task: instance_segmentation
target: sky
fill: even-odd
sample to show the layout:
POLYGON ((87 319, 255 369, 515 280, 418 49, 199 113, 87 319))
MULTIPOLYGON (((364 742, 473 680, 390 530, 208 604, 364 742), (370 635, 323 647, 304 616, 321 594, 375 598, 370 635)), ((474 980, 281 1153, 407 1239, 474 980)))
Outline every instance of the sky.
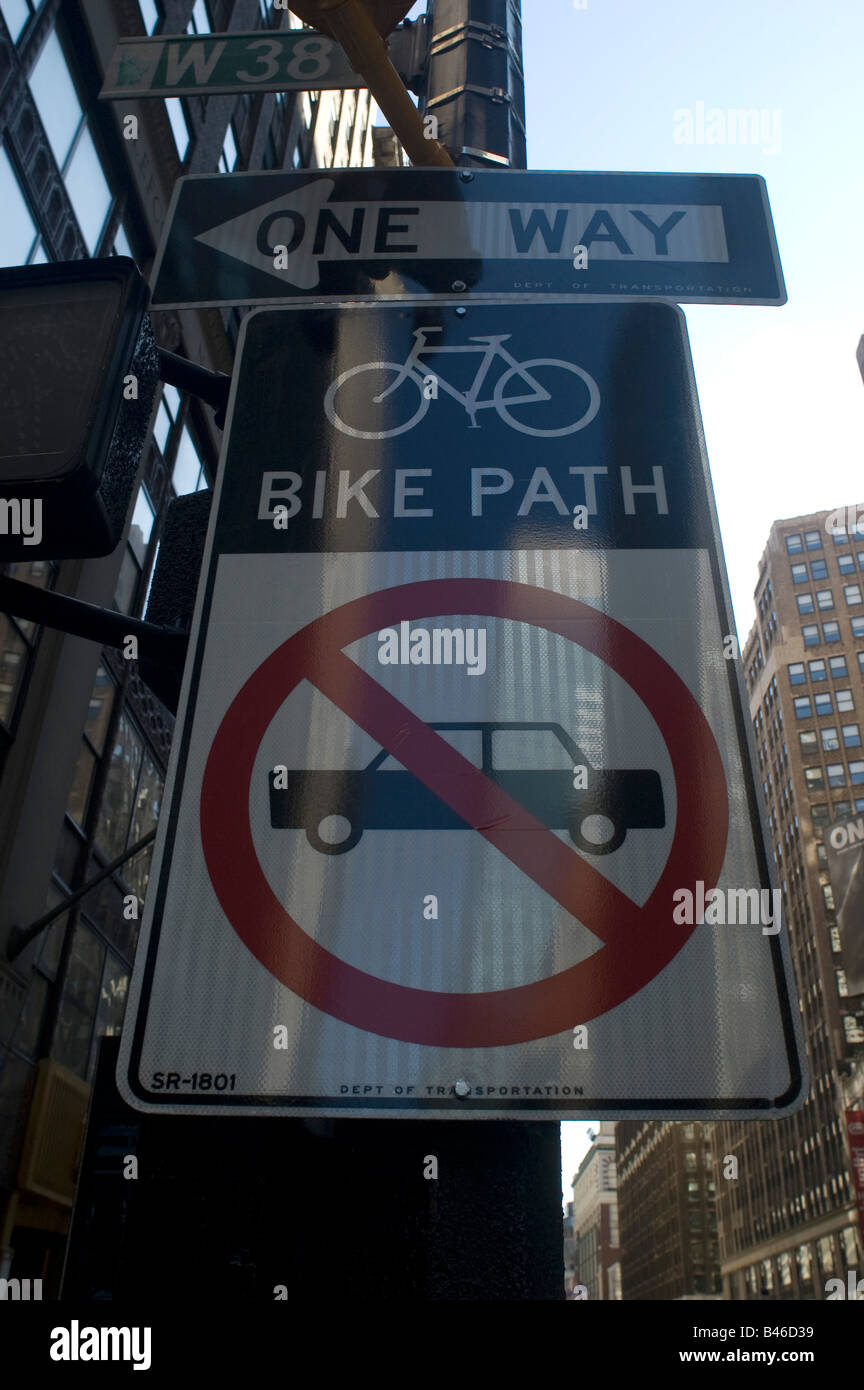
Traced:
MULTIPOLYGON (((588 0, 583 8, 568 0, 522 0, 529 168, 541 169, 758 173, 766 180, 789 301, 784 307, 684 306, 739 637, 742 642, 753 621, 758 563, 773 520, 864 501, 861 466, 864 437, 864 388, 854 354, 864 326, 864 192, 861 107, 864 4, 853 0, 724 0, 722 6, 696 0, 588 0), (675 143, 676 111, 752 107, 765 113, 763 131, 769 137, 756 145, 675 143)), ((562 1125, 564 1191, 588 1144, 585 1125, 562 1125)))
MULTIPOLYGON (((784 307, 684 306, 739 637, 743 641, 752 623, 758 564, 773 520, 864 501, 861 461, 864 436, 864 388, 854 354, 864 327, 864 181, 862 177, 862 55, 864 51, 864 4, 855 0, 727 0, 721 5, 695 0, 522 0, 529 168, 551 170, 758 173, 766 180, 788 295, 784 307), (696 111, 754 108, 765 116, 758 144, 676 143, 676 111, 696 111)), ((587 1145, 586 1124, 562 1126, 564 1182, 566 1189, 587 1145)))
POLYGON ((739 634, 742 640, 751 625, 758 563, 773 520, 863 500, 864 388, 854 354, 864 327, 864 193, 861 108, 864 5, 854 0, 726 0, 719 6, 700 0, 590 0, 580 9, 570 0, 522 0, 529 168, 762 174, 766 179, 789 300, 784 307, 684 306, 739 634), (766 113, 768 140, 757 145, 675 143, 675 111, 696 109, 700 101, 707 108, 753 108, 766 113))

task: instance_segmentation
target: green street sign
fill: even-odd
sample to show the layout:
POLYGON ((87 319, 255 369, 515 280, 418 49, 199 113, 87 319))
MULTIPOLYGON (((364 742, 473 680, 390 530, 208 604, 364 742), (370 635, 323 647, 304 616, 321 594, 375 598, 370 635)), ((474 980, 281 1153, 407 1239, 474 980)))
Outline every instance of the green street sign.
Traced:
POLYGON ((365 78, 353 70, 344 51, 330 37, 304 29, 277 33, 257 31, 241 33, 123 39, 117 47, 109 65, 100 98, 157 97, 229 94, 250 90, 269 91, 356 88, 367 86, 365 78))

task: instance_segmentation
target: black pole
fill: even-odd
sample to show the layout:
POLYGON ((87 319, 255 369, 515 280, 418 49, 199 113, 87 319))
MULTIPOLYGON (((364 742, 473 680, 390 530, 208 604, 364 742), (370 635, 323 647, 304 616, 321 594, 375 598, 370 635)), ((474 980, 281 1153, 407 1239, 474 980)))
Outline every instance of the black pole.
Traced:
MULTIPOLYGON (((145 1302, 158 1287, 162 1299, 184 1307, 192 1287, 237 1300, 273 1302, 275 1289, 291 1301, 330 1301, 343 1286, 352 1301, 563 1300, 564 1285, 559 1126, 549 1122, 215 1118, 141 1114, 124 1105, 115 1087, 116 1040, 104 1040, 62 1294, 145 1302), (124 1184, 117 1159, 107 1162, 118 1128, 135 1134, 138 1181, 124 1184), (350 1190, 350 1220, 338 1195, 347 1184, 350 1190), (220 1163, 201 1164, 201 1152, 219 1153, 220 1163), (333 1280, 343 1256, 347 1269, 333 1280)), ((519 169, 525 162, 520 0, 433 0, 426 28, 431 40, 422 110, 439 120, 439 137, 458 164, 519 169)))
MULTIPOLYGON (((521 0, 429 0, 427 19, 429 53, 421 111, 438 119, 438 137, 458 166, 497 169, 524 169, 527 162, 521 0)), ((499 1200, 509 1221, 530 1233, 524 1258, 525 1298, 563 1297, 563 1228, 559 1231, 549 1211, 560 1210, 560 1131, 557 1122, 528 1124, 537 1160, 534 1183, 528 1189, 515 1183, 499 1200)), ((499 1155, 509 1155, 515 1169, 519 1167, 526 1137, 524 1123, 502 1121, 462 1121, 461 1126, 466 1143, 480 1155, 492 1129, 499 1155)), ((479 1265, 489 1255, 482 1246, 475 1253, 479 1265)))
POLYGON ((130 636, 135 637, 139 645, 139 659, 166 665, 182 671, 188 646, 187 633, 140 620, 116 611, 103 608, 0 574, 0 611, 114 648, 122 648, 130 636))
POLYGON ((166 349, 158 349, 161 379, 179 389, 197 396, 216 410, 215 422, 218 428, 224 428, 225 417, 232 378, 225 374, 211 371, 166 349))
POLYGON ((438 137, 458 166, 525 169, 526 165, 526 140, 521 8, 520 0, 429 0, 429 53, 425 95, 421 108, 425 115, 434 115, 438 122, 438 137))

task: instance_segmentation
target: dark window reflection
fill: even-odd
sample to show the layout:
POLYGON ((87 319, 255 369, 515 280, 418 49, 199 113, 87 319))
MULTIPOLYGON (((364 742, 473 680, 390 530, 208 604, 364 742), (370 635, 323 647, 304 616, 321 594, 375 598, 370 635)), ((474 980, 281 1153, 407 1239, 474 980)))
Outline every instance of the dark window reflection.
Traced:
POLYGON ((126 716, 122 715, 118 722, 96 829, 96 841, 110 859, 116 858, 126 846, 129 827, 134 810, 138 775, 143 755, 142 742, 126 716))
POLYGON ((105 950, 93 933, 80 924, 76 929, 53 1042, 52 1057, 82 1077, 86 1077, 95 1015, 97 1011, 105 950))

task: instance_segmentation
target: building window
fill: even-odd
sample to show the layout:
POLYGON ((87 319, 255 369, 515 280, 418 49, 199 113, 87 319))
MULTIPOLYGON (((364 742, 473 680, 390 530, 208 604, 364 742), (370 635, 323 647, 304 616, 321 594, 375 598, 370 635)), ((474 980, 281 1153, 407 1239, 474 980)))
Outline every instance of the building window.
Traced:
POLYGON ((204 0, 195 0, 192 16, 187 27, 187 33, 207 34, 211 32, 211 23, 204 0))
MULTIPOLYGON (((41 632, 41 628, 31 621, 0 613, 0 723, 9 735, 13 733, 41 632)), ((0 572, 11 578, 15 578, 44 589, 53 589, 58 568, 53 562, 39 560, 12 562, 0 566, 0 572)))
POLYGON ((229 122, 218 164, 219 171, 226 173, 232 172, 237 165, 238 153, 236 142, 232 125, 229 122))
POLYGON ((823 773, 821 767, 805 768, 805 779, 808 791, 824 790, 824 784, 823 773))
POLYGON ((105 947, 85 925, 78 925, 75 929, 68 969, 65 978, 52 1049, 53 1056, 64 1065, 81 1076, 86 1078, 94 1024, 97 1012, 104 960, 105 947))
POLYGON ((13 42, 17 42, 37 7, 31 0, 0 0, 0 7, 8 29, 13 42))
POLYGON ((857 552, 857 557, 859 568, 864 572, 864 551, 857 552))
POLYGON ((864 617, 853 617, 850 620, 852 636, 857 639, 864 637, 864 617))
POLYGON ((848 675, 846 661, 844 656, 829 657, 829 667, 832 678, 844 677, 848 675))
POLYGON ((815 752, 817 748, 817 742, 816 733, 812 731, 802 731, 799 736, 802 753, 809 755, 815 752))
MULTIPOLYGON (((162 775, 146 750, 142 738, 125 712, 118 721, 95 833, 95 842, 108 860, 115 858, 145 835, 155 824, 158 817, 162 791, 162 775)), ((149 852, 136 858, 134 863, 139 873, 144 873, 149 865, 149 852)), ((127 865, 123 871, 130 882, 135 882, 135 870, 127 865)))
POLYGON ((843 586, 844 596, 847 606, 859 605, 862 601, 862 596, 860 584, 856 583, 843 586))
POLYGON ((804 550, 800 533, 793 533, 786 536, 785 540, 787 553, 792 554, 800 553, 804 550))
POLYGON ((829 808, 826 803, 816 803, 811 806, 811 817, 814 827, 826 825, 830 817, 829 808))
POLYGON ((823 580, 828 578, 827 565, 824 559, 820 559, 811 561, 811 575, 814 580, 823 580))
MULTIPOLYGON (((836 727, 825 727, 820 730, 822 747, 824 751, 835 751, 840 748, 839 741, 838 732, 836 727)), ((814 737, 813 735, 815 745, 815 734, 814 737)))
POLYGON ((796 718, 810 718, 812 713, 811 702, 809 697, 794 697, 794 709, 796 718))
POLYGON ((804 615, 809 614, 814 612, 814 604, 812 592, 797 594, 796 599, 799 614, 804 615))
POLYGON ((861 740, 859 726, 857 723, 842 725, 842 732, 844 745, 848 747, 854 747, 861 746, 861 740))
MULTIPOLYGON (((825 692, 814 694, 814 704, 817 717, 824 717, 833 713, 832 700, 831 693, 825 692)), ((840 709, 839 700, 840 694, 849 692, 837 692, 838 698, 838 710, 840 709)))
POLYGON ((207 487, 203 464, 189 430, 184 426, 182 430, 172 475, 172 484, 177 495, 185 495, 202 490, 207 487))
POLYGON ((11 732, 31 653, 30 646, 18 625, 18 620, 0 613, 0 722, 11 732))
POLYGON ((826 680, 827 676, 825 661, 821 659, 808 661, 808 665, 810 680, 816 682, 826 680))
POLYGON ((89 251, 95 254, 112 205, 112 195, 68 69, 62 47, 56 32, 52 31, 40 54, 30 77, 30 87, 80 228, 89 251))
POLYGON ((125 256, 131 259, 136 260, 122 222, 117 225, 114 236, 112 251, 114 255, 125 256))
POLYGON ((804 538, 807 551, 822 549, 822 538, 819 530, 812 530, 804 533, 804 538))
POLYGON ((854 1227, 848 1226, 842 1229, 839 1233, 840 1241, 845 1263, 849 1268, 857 1264, 858 1258, 856 1251, 856 1233, 854 1227))
POLYGON ((864 783, 864 761, 853 761, 848 764, 851 784, 859 784, 864 783))
POLYGON ((832 609, 834 607, 833 592, 829 589, 816 590, 816 599, 817 605, 820 610, 832 609))
POLYGON ((788 667, 789 682, 791 686, 799 685, 805 683, 804 663, 790 663, 788 667))
POLYGON ((168 449, 168 442, 171 431, 177 424, 181 401, 180 395, 175 387, 165 383, 162 388, 162 396, 156 414, 153 431, 155 440, 164 459, 168 449))
POLYGON ((809 647, 819 644, 819 629, 817 624, 807 625, 802 627, 802 636, 805 647, 809 647))
POLYGON ((830 621, 823 624, 823 639, 825 643, 832 643, 840 641, 840 629, 838 621, 830 621))
POLYGON ((846 785, 846 772, 844 764, 832 764, 827 766, 828 787, 835 788, 846 785))
POLYGON ((111 192, 89 131, 84 124, 63 175, 69 197, 88 250, 92 253, 96 252, 113 201, 111 192))
POLYGON ((190 139, 188 126, 180 97, 165 98, 165 105, 171 126, 172 132, 180 161, 184 161, 190 139))
POLYGON ((851 553, 847 553, 837 557, 838 568, 841 575, 851 574, 855 572, 855 560, 851 553))
POLYGON ((28 262, 38 237, 38 230, 25 199, 11 163, 4 148, 0 145, 0 205, 3 209, 2 223, 0 227, 0 263, 5 266, 18 266, 28 262))
POLYGON ((155 519, 155 511, 146 489, 142 483, 137 496, 120 572, 115 593, 115 606, 125 614, 133 611, 141 573, 146 569, 147 553, 155 519))
POLYGON ((139 7, 147 34, 153 34, 161 20, 161 13, 154 0, 138 0, 139 7))
POLYGON ((30 75, 30 88, 58 166, 62 170, 66 162, 80 125, 83 113, 56 31, 52 30, 30 75))
POLYGON ((864 1029, 854 1015, 846 1014, 842 1014, 842 1023, 845 1036, 845 1040, 850 1046, 864 1043, 864 1029))
POLYGON ((105 667, 100 665, 97 669, 92 690, 80 748, 67 804, 67 813, 82 829, 85 825, 95 770, 104 750, 104 744, 115 696, 115 687, 105 667))
POLYGON ((831 1237, 829 1236, 818 1239, 818 1250, 819 1260, 823 1273, 830 1275, 834 1268, 835 1263, 833 1243, 831 1237))
POLYGON ((796 585, 807 581, 808 577, 808 571, 806 563, 800 562, 791 565, 792 582, 796 585))

